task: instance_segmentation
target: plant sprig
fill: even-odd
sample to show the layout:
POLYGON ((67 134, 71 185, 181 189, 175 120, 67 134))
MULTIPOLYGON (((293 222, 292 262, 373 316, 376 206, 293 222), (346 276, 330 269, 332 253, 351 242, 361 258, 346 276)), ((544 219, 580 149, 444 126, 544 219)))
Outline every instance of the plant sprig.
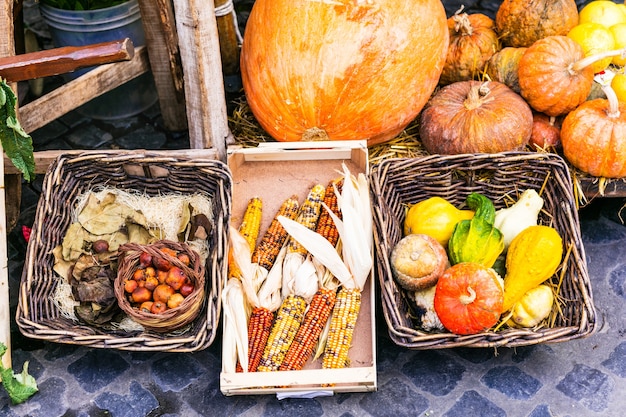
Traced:
POLYGON ((4 80, 0 78, 0 142, 6 154, 12 162, 23 174, 25 179, 30 182, 35 178, 35 166, 32 139, 22 128, 17 118, 16 111, 17 96, 4 80))
POLYGON ((2 380, 2 385, 7 392, 13 404, 16 405, 24 402, 38 391, 38 387, 35 378, 28 374, 28 360, 24 363, 22 372, 19 374, 15 374, 11 368, 4 368, 1 361, 2 356, 6 353, 7 349, 6 345, 0 341, 0 377, 2 380))

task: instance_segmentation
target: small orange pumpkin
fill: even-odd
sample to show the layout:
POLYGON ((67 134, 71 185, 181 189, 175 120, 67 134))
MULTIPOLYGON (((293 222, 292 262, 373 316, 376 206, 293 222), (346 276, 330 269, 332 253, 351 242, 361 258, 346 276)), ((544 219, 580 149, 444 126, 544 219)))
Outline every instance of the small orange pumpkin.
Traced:
POLYGON ((544 38, 536 42, 526 50, 519 62, 518 75, 521 94, 533 109, 551 116, 558 116, 570 112, 587 99, 591 89, 594 74, 590 65, 581 66, 585 57, 585 53, 579 44, 566 36, 558 35, 544 38))
POLYGON ((528 142, 532 131, 532 111, 522 97, 500 82, 460 81, 441 88, 431 99, 422 112, 420 117, 419 136, 428 153, 437 154, 485 153, 495 153, 523 149, 528 142))
POLYGON ((566 116, 561 127, 561 140, 565 158, 574 166, 584 172, 597 177, 614 178, 626 177, 626 103, 620 103, 610 85, 603 88, 608 99, 596 99, 585 102, 566 116))
POLYGON ((505 46, 520 47, 528 47, 538 40, 552 35, 566 35, 572 27, 578 24, 578 10, 575 0, 503 0, 496 13, 495 20, 497 31, 501 36, 501 41, 505 46))
POLYGON ((246 24, 241 54, 241 76, 246 99, 254 116, 266 132, 278 141, 323 140, 367 140, 370 145, 386 141, 396 136, 418 115, 437 85, 444 63, 449 40, 445 10, 440 0, 424 0, 417 2, 400 2, 396 0, 362 1, 256 0, 246 24))
POLYGON ((501 49, 493 20, 484 14, 478 13, 470 14, 457 12, 447 20, 450 37, 450 42, 444 67, 440 79, 440 84, 445 85, 460 81, 479 79, 483 74, 485 65, 495 52, 501 49))
POLYGON ((503 285, 499 276, 494 270, 478 263, 470 262, 463 262, 455 265, 447 269, 438 280, 436 287, 434 301, 434 307, 438 317, 445 328, 454 334, 463 335, 477 334, 488 329, 497 323, 503 311, 503 285))

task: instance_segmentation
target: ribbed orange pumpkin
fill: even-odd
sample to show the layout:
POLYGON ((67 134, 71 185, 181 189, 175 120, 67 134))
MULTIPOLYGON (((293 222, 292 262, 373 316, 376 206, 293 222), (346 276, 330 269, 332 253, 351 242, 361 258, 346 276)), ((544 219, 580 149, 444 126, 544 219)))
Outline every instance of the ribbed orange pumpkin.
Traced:
POLYGON ((343 0, 332 1, 288 0, 256 0, 246 24, 241 55, 241 75, 246 98, 252 112, 266 132, 278 141, 321 140, 350 140, 367 139, 369 145, 383 142, 397 136, 419 113, 436 87, 443 67, 449 40, 444 7, 440 0, 422 0, 418 2, 399 2, 395 0, 381 0, 362 2, 343 0))
POLYGON ((571 164, 582 171, 597 177, 614 178, 626 177, 626 104, 618 102, 614 92, 609 87, 604 89, 608 99, 597 99, 586 101, 566 116, 561 127, 561 139, 564 155, 571 164))
POLYGON ((431 99, 425 107, 420 116, 419 136, 424 146, 430 154, 490 153, 519 150, 525 147, 531 135, 533 122, 532 111, 523 98, 505 85, 498 82, 460 81, 441 88, 431 99))
POLYGON ((546 37, 537 41, 526 50, 519 62, 518 71, 520 93, 533 109, 551 116, 557 116, 565 114, 571 111, 586 100, 591 90, 594 74, 590 65, 580 66, 585 56, 584 52, 581 46, 570 38, 560 35, 546 37))

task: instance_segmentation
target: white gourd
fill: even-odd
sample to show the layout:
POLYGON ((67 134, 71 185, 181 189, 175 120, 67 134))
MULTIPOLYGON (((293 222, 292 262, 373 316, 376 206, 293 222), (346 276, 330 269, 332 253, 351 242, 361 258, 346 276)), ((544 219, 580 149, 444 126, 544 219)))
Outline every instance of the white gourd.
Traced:
POLYGON ((530 226, 537 225, 539 214, 543 206, 544 201, 534 189, 528 189, 523 192, 516 203, 509 207, 497 210, 495 217, 494 226, 501 231, 504 237, 504 245, 506 251, 511 242, 521 231, 530 226))

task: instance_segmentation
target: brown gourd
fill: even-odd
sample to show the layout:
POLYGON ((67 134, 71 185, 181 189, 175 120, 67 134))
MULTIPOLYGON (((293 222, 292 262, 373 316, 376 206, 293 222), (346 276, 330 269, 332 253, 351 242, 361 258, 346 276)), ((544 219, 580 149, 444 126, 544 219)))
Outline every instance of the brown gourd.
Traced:
POLYGON ((578 9, 574 0, 503 0, 496 13, 495 21, 497 31, 501 36, 501 41, 505 46, 522 47, 531 46, 536 40, 555 35, 566 35, 572 27, 578 24, 578 9))
POLYGON ((447 20, 450 38, 446 59, 439 81, 441 85, 445 85, 460 81, 479 79, 484 72, 485 66, 494 53, 500 50, 500 44, 493 20, 484 14, 479 13, 467 14, 459 11, 447 20))
POLYGON ((485 69, 487 75, 491 81, 497 81, 506 85, 514 91, 519 94, 520 92, 518 72, 519 62, 527 48, 521 47, 517 48, 513 47, 505 47, 493 54, 487 63, 485 69))

